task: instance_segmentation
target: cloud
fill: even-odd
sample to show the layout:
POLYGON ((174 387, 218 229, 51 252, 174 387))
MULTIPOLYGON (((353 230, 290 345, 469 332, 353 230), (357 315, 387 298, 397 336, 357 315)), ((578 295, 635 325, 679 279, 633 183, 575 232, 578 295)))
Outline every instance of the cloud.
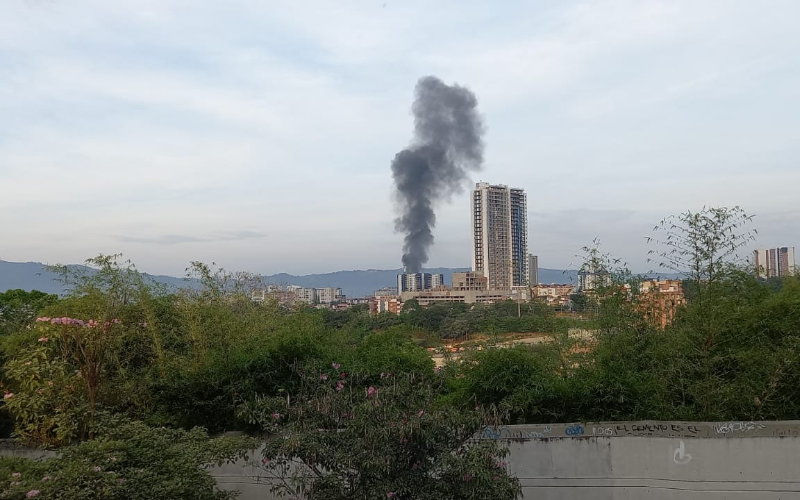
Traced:
POLYGON ((198 236, 175 234, 167 234, 152 236, 135 236, 121 235, 115 236, 119 241, 131 243, 138 243, 162 245, 171 245, 189 243, 224 242, 249 240, 265 238, 269 235, 265 233, 247 230, 239 230, 241 231, 221 232, 206 236, 198 236))
MULTIPOLYGON (((402 241, 393 232, 389 164, 413 128, 409 110, 415 79, 432 73, 475 90, 487 125, 486 167, 481 180, 526 188, 529 197, 531 245, 546 261, 566 263, 597 235, 612 252, 638 255, 641 235, 665 215, 708 204, 741 206, 760 214, 793 210, 800 173, 796 168, 800 114, 796 106, 800 75, 796 62, 798 3, 794 0, 751 2, 675 0, 602 0, 488 3, 411 0, 402 2, 245 0, 216 3, 185 0, 49 1, 12 0, 0 4, 0 212, 15 215, 2 220, 7 259, 65 261, 66 252, 80 260, 99 251, 136 251, 139 261, 162 273, 192 258, 271 266, 271 271, 311 272, 347 267, 397 267, 402 241), (228 231, 232 221, 270 234, 270 246, 252 244, 257 237, 228 231)), ((469 197, 464 193, 438 212, 432 263, 458 266, 470 260, 469 197)), ((799 232, 791 220, 764 219, 763 233, 782 245, 799 232)))

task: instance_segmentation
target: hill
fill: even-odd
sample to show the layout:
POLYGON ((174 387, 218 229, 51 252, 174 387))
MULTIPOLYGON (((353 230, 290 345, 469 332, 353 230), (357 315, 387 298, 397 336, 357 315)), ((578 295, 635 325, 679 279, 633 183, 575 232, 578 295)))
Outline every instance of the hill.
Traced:
MULTIPOLYGON (((296 285, 306 287, 340 287, 348 297, 367 297, 379 288, 396 285, 396 275, 402 270, 398 269, 386 270, 372 270, 350 270, 319 274, 297 275, 282 273, 264 276, 266 282, 272 284, 296 285)), ((0 293, 9 289, 38 290, 48 293, 62 294, 66 291, 64 285, 57 280, 58 276, 47 269, 44 264, 32 262, 10 262, 0 260, 0 293)), ((573 270, 566 271, 541 268, 539 274, 541 283, 577 283, 577 272, 573 270)), ((162 275, 149 275, 155 281, 180 288, 194 285, 193 282, 180 278, 162 275)), ((452 273, 468 270, 468 268, 425 268, 425 272, 444 274, 447 284, 451 281, 452 273)))

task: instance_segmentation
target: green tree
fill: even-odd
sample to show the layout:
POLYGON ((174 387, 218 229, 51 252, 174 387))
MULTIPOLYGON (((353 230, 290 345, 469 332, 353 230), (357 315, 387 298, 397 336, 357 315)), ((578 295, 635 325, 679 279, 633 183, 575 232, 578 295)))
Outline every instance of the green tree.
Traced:
POLYGON ((754 219, 737 205, 733 208, 723 207, 705 207, 698 212, 688 211, 676 216, 670 216, 664 219, 654 228, 655 236, 646 238, 661 249, 650 249, 648 261, 661 267, 684 275, 694 284, 694 292, 701 308, 707 290, 728 272, 730 265, 737 257, 738 250, 755 239, 756 231, 743 228, 754 219))
POLYGON ((211 439, 204 430, 197 428, 189 431, 149 427, 137 422, 129 422, 117 419, 107 422, 97 439, 60 449, 60 456, 42 461, 6 457, 0 458, 0 481, 4 482, 1 498, 24 500, 30 498, 60 500, 149 500, 156 499, 229 500, 236 496, 235 492, 219 491, 214 478, 205 470, 207 466, 222 463, 244 457, 247 450, 256 446, 254 440, 246 438, 223 438, 211 439))
POLYGON ((570 295, 570 299, 572 303, 572 307, 573 311, 578 312, 587 312, 589 305, 589 301, 587 295, 584 293, 575 293, 570 295))
POLYGON ((476 405, 486 408, 499 415, 502 421, 517 423, 551 422, 561 418, 560 401, 563 397, 560 381, 560 363, 557 349, 552 344, 533 347, 525 346, 491 349, 471 354, 457 370, 458 375, 450 381, 452 393, 447 399, 460 408, 470 408, 476 405))
POLYGON ((21 329, 28 326, 32 325, 38 313, 57 302, 59 297, 53 294, 49 294, 36 290, 30 292, 19 289, 15 289, 0 293, 0 335, 7 334, 21 329))
POLYGON ((263 398, 247 410, 252 419, 278 438, 267 440, 260 465, 265 475, 274 481, 276 491, 308 500, 411 499, 512 499, 520 497, 519 481, 508 474, 504 458, 508 452, 494 441, 473 441, 483 424, 480 414, 451 407, 440 407, 435 404, 442 389, 443 379, 411 374, 399 375, 386 374, 369 386, 360 376, 349 374, 342 379, 342 367, 334 363, 331 369, 304 372, 304 391, 290 398, 263 398))

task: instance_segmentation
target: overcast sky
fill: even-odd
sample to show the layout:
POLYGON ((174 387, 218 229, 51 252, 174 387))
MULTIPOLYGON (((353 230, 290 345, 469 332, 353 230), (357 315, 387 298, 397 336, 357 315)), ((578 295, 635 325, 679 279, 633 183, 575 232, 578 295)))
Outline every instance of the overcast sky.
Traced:
MULTIPOLYGON (((607 0, 573 1, 259 0, 5 0, 0 3, 0 260, 75 264, 100 253, 122 252, 147 272, 180 275, 190 260, 213 261, 229 269, 302 274, 346 269, 399 268, 403 235, 394 233, 390 161, 412 136, 410 107, 417 78, 431 74, 473 90, 487 127, 485 169, 471 179, 522 187, 528 192, 530 249, 543 267, 561 268, 573 263, 582 246, 599 237, 605 250, 627 260, 636 271, 647 270, 645 237, 663 216, 709 205, 740 206, 754 215, 760 246, 800 246, 800 70, 800 3, 796 0, 607 0)), ((468 191, 439 205, 430 266, 470 266, 471 233, 468 191)))

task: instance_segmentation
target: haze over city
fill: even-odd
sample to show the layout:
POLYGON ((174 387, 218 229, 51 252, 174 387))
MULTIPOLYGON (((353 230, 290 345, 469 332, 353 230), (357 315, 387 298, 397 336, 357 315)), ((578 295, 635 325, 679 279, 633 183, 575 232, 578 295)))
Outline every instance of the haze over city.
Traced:
POLYGON ((528 196, 529 249, 546 268, 567 268, 594 238, 638 271, 647 269, 645 237, 662 217, 709 205, 741 206, 755 217, 759 247, 797 245, 800 217, 797 201, 800 112, 799 3, 792 1, 620 1, 507 3, 387 1, 288 2, 82 1, 9 0, 0 6, 0 260, 76 263, 99 253, 122 252, 149 273, 180 275, 190 260, 214 261, 230 269, 301 274, 347 269, 399 268, 404 235, 395 231, 396 208, 390 163, 412 136, 411 104, 418 79, 429 74, 474 92, 485 128, 482 172, 471 172, 462 192, 438 203, 428 266, 469 266, 471 261, 470 190, 480 180, 525 189, 528 196))

